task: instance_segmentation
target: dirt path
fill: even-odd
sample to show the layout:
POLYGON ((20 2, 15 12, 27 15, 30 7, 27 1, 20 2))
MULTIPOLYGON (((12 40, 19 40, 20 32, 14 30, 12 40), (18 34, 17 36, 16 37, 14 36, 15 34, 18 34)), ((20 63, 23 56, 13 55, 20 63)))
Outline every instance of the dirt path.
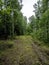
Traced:
POLYGON ((32 44, 32 45, 34 49, 34 50, 38 57, 40 62, 41 62, 42 65, 49 65, 49 61, 47 57, 46 58, 46 54, 41 51, 43 50, 39 48, 41 47, 39 47, 33 43, 32 44))
MULTIPOLYGON (((49 61, 46 56, 44 52, 42 52, 41 48, 34 43, 33 44, 32 37, 30 36, 17 36, 15 40, 12 40, 13 44, 13 47, 9 49, 4 50, 4 53, 2 50, 1 59, 0 57, 0 62, 1 64, 0 65, 45 65, 49 65, 48 62, 49 64, 49 61)), ((9 41, 10 43, 12 42, 10 41, 9 41)), ((4 40, 3 42, 5 42, 4 40)))

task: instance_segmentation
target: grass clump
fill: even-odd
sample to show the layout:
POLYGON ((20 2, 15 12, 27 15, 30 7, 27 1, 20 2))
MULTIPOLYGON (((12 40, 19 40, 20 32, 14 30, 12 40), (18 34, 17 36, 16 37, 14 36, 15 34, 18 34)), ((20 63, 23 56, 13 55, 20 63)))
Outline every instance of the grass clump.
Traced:
POLYGON ((8 40, 6 41, 2 41, 4 40, 0 41, 0 51, 3 51, 9 48, 12 48, 13 46, 13 42, 8 40))

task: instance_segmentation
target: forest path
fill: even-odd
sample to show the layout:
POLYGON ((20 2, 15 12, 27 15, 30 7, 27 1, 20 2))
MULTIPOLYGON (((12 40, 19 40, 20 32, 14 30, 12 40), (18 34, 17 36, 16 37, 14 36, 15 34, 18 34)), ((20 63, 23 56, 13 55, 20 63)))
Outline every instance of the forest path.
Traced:
MULTIPOLYGON (((42 52, 42 49, 36 44, 32 41, 32 37, 30 36, 27 37, 27 36, 24 38, 23 37, 20 39, 26 41, 27 39, 27 42, 31 42, 29 43, 30 45, 30 47, 32 47, 31 51, 33 48, 33 52, 37 57, 38 58, 37 62, 38 60, 37 64, 44 65, 49 65, 49 59, 47 57, 46 53, 42 52), (23 38, 23 39, 22 39, 22 38, 23 38)), ((19 43, 19 40, 18 41, 19 43)))
MULTIPOLYGON (((11 49, 7 49, 3 52, 2 52, 0 60, 1 65, 49 65, 48 62, 49 64, 47 57, 44 52, 42 52, 41 48, 33 42, 32 37, 30 36, 16 36, 16 39, 11 41, 13 42, 13 47, 11 49)), ((10 41, 9 41, 10 43, 12 42, 10 41)), ((2 41, 5 42, 7 41, 2 41)))

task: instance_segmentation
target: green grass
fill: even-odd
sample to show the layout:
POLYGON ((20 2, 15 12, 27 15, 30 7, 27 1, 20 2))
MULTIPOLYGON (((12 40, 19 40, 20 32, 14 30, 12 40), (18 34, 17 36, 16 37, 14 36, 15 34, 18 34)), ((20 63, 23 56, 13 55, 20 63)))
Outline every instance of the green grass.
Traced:
POLYGON ((40 65, 40 62, 39 62, 37 54, 35 52, 33 47, 32 46, 33 40, 32 42, 32 37, 30 36, 16 36, 15 40, 0 40, 0 46, 2 46, 3 44, 3 46, 0 50, 1 54, 0 55, 0 65, 40 65), (8 45, 8 46, 7 47, 7 45, 8 45))
POLYGON ((13 46, 13 42, 10 40, 0 40, 0 51, 3 51, 7 49, 12 47, 13 46))
POLYGON ((36 39, 33 39, 33 41, 37 46, 41 48, 42 52, 46 54, 49 60, 49 43, 45 43, 36 39))

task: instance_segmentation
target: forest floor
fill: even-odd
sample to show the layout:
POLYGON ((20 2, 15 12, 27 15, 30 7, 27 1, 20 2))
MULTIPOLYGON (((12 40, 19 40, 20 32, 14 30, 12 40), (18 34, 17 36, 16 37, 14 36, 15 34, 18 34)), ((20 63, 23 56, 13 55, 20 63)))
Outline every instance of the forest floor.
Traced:
POLYGON ((0 65, 49 65, 49 47, 44 44, 41 44, 43 43, 33 41, 32 37, 30 36, 16 36, 16 39, 14 40, 0 40, 0 65))

